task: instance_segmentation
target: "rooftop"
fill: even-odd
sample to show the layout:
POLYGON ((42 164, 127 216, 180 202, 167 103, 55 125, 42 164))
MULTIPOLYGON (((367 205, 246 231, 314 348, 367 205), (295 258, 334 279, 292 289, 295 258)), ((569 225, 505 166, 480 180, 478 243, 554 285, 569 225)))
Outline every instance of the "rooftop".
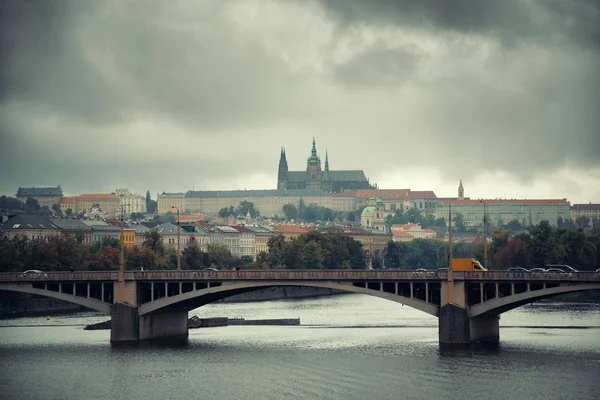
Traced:
POLYGON ((19 187, 17 192, 16 197, 22 197, 45 196, 62 196, 62 190, 59 185, 56 187, 45 187, 35 188, 37 187, 25 188, 19 187))

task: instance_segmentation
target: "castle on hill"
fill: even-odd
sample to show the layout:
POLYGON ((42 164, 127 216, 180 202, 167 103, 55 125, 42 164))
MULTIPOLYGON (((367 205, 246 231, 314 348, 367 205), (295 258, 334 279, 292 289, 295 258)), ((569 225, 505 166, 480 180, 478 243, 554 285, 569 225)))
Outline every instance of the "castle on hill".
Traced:
POLYGON ((285 148, 281 149, 278 172, 277 189, 282 190, 295 189, 315 191, 336 192, 341 192, 345 190, 372 189, 375 188, 369 182, 362 170, 348 170, 330 171, 327 150, 326 153, 324 169, 321 168, 321 158, 317 155, 316 144, 313 137, 311 155, 307 160, 306 171, 289 171, 287 161, 285 148))

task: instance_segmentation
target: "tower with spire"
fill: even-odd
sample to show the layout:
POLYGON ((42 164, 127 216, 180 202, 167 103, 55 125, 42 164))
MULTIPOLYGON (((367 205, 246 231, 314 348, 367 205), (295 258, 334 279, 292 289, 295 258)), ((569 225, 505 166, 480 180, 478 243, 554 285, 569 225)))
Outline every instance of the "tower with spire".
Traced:
POLYGON ((282 146, 281 150, 278 171, 278 177, 277 190, 283 190, 287 189, 287 180, 288 166, 286 156, 285 148, 282 146))
POLYGON ((286 150, 283 146, 281 149, 278 171, 277 184, 277 190, 303 190, 333 192, 337 193, 347 190, 372 189, 374 186, 370 184, 365 175, 363 170, 330 170, 328 155, 327 149, 326 151, 324 169, 321 168, 321 160, 317 153, 316 142, 313 136, 311 153, 307 160, 306 170, 289 171, 287 161, 286 150))
POLYGON ((322 176, 321 163, 321 159, 317 156, 316 143, 313 136, 311 155, 307 160, 307 169, 306 190, 321 190, 321 180, 322 176))
POLYGON ((460 179, 460 182, 458 188, 458 199, 464 199, 464 189, 462 181, 462 179, 460 179))

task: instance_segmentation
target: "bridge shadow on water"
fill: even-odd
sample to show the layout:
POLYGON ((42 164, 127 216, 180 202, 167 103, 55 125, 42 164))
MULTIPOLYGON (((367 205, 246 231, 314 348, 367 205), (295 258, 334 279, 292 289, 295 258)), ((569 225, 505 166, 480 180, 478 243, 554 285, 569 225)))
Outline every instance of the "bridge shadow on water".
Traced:
POLYGON ((136 342, 111 342, 111 349, 117 351, 140 350, 177 350, 188 349, 191 347, 188 338, 163 338, 155 340, 147 340, 136 342))
POLYGON ((499 355, 501 352, 501 344, 498 342, 479 342, 481 343, 463 344, 450 344, 440 343, 439 346, 438 355, 442 358, 451 358, 455 357, 462 358, 466 356, 483 355, 499 355))

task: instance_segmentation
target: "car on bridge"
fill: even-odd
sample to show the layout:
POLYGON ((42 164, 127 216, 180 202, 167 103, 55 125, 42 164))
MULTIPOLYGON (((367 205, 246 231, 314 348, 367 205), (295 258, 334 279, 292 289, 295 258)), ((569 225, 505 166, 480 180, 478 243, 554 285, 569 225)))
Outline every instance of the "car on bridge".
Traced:
POLYGON ((19 275, 19 278, 35 277, 40 278, 47 278, 48 274, 40 270, 27 270, 25 271, 19 275))
POLYGON ((425 274, 428 273, 428 270, 424 268, 417 268, 417 269, 413 271, 413 275, 421 274, 425 274))
POLYGON ((507 274, 528 273, 531 272, 525 268, 521 267, 511 267, 507 269, 507 274))
POLYGON ((546 269, 545 268, 541 268, 537 267, 536 268, 532 268, 532 269, 528 271, 531 273, 542 273, 546 272, 546 269))
POLYGON ((563 271, 564 272, 571 273, 575 273, 580 272, 568 265, 556 265, 552 264, 550 265, 546 265, 547 270, 552 269, 559 269, 563 271))
POLYGON ((557 273, 563 274, 567 273, 563 270, 558 268, 550 268, 545 271, 548 274, 555 274, 557 273))

